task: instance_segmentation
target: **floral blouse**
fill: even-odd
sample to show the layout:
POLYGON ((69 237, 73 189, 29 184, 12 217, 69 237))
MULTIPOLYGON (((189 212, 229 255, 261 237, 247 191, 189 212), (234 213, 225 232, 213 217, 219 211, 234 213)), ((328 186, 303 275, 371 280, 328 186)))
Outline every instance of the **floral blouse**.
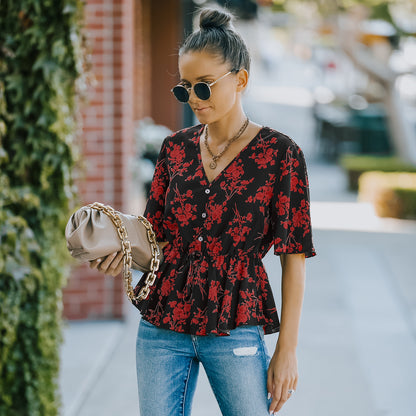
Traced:
MULTIPOLYGON (((158 241, 169 241, 163 249, 164 259, 159 268, 156 280, 147 299, 135 303, 143 318, 158 327, 195 335, 228 335, 230 330, 242 325, 262 325, 265 334, 279 331, 280 323, 274 299, 262 259, 274 244, 274 255, 285 253, 305 253, 306 258, 316 255, 312 240, 308 177, 303 151, 290 137, 268 127, 262 127, 258 133, 218 175, 212 182, 208 180, 203 167, 199 143, 205 126, 201 124, 176 132, 164 139, 156 165, 150 192, 144 215, 152 224, 158 241)), ((145 273, 135 288, 135 294, 144 286, 145 273)))

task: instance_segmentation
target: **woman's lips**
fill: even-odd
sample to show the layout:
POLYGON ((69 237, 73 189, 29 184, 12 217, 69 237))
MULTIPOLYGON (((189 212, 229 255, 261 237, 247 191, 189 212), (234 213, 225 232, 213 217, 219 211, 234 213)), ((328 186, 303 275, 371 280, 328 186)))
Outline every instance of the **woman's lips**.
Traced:
POLYGON ((194 110, 197 112, 202 112, 210 108, 208 107, 203 107, 199 108, 195 108, 194 110))

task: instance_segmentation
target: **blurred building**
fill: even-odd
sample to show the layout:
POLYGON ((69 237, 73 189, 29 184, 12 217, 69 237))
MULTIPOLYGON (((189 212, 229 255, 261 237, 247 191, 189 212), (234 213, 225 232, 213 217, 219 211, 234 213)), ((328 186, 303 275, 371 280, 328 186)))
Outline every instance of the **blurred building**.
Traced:
MULTIPOLYGON (((191 31, 194 3, 190 0, 167 0, 162 2, 149 0, 87 0, 85 8, 85 30, 91 47, 93 71, 96 81, 95 87, 89 94, 89 103, 84 107, 82 115, 83 130, 82 147, 85 176, 80 183, 80 192, 83 204, 99 201, 124 212, 128 212, 132 188, 131 171, 129 162, 134 150, 134 125, 136 121, 150 116, 155 123, 164 125, 173 130, 181 128, 190 116, 185 114, 185 106, 178 106, 169 90, 178 81, 177 66, 177 50, 187 29, 191 31)), ((122 318, 126 299, 122 279, 104 276, 85 265, 74 270, 64 291, 64 316, 69 319, 97 319, 122 318)))

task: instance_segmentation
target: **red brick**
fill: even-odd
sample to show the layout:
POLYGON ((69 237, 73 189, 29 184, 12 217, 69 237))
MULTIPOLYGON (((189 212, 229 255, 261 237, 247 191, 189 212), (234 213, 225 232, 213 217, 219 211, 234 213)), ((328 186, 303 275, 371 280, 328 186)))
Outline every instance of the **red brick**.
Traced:
MULTIPOLYGON (((146 0, 112 0, 112 10, 103 9, 104 0, 87 0, 85 11, 85 21, 92 52, 93 70, 97 85, 89 90, 88 102, 82 110, 83 136, 80 141, 83 153, 83 158, 80 176, 83 180, 78 183, 82 204, 97 201, 113 205, 117 209, 122 210, 129 206, 129 194, 131 190, 131 173, 128 167, 131 156, 134 152, 134 121, 151 114, 151 64, 152 48, 150 37, 152 33, 150 20, 152 15, 153 2, 146 0), (111 31, 108 30, 108 19, 111 19, 111 31), (112 140, 110 146, 107 140, 112 140)), ((64 293, 64 316, 70 319, 92 319, 123 318, 126 296, 122 279, 105 276, 84 265, 74 268, 64 293)))

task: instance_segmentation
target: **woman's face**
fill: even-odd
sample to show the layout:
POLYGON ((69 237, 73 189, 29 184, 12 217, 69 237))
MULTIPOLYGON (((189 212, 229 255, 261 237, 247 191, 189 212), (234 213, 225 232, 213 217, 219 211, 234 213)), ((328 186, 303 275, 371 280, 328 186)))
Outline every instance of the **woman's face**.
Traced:
MULTIPOLYGON (((208 124, 217 121, 230 114, 233 110, 240 106, 241 93, 244 89, 247 83, 247 72, 243 70, 238 73, 233 73, 228 75, 220 80, 211 87, 211 96, 206 100, 199 99, 192 88, 188 102, 199 121, 204 124, 208 124)), ((207 52, 202 51, 198 52, 187 52, 179 57, 179 71, 181 80, 180 83, 187 87, 193 86, 199 82, 203 82, 210 83, 218 79, 230 71, 231 67, 228 62, 222 63, 219 57, 207 52)))

